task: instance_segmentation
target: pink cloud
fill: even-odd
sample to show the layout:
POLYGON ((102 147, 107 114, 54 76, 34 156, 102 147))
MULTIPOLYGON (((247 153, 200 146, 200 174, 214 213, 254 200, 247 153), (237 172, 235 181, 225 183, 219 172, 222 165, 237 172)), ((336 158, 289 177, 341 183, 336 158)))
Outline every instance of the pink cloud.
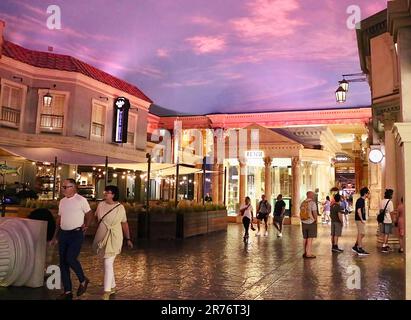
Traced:
POLYGON ((197 36, 186 39, 187 43, 188 42, 192 45, 194 52, 198 54, 203 54, 221 51, 225 49, 226 43, 224 39, 225 38, 220 37, 204 36, 197 36))
POLYGON ((46 16, 47 12, 47 6, 44 7, 43 10, 37 7, 31 5, 27 3, 21 2, 17 4, 32 12, 33 13, 38 14, 36 15, 46 16))
POLYGON ((191 79, 187 80, 185 80, 180 82, 176 82, 168 83, 164 84, 163 87, 173 88, 184 87, 188 87, 206 85, 212 82, 210 81, 212 80, 191 79))
POLYGON ((282 0, 251 0, 247 5, 250 11, 250 16, 231 20, 231 23, 240 36, 255 40, 259 40, 265 37, 283 37, 288 36, 294 33, 296 27, 304 25, 302 21, 290 18, 289 14, 299 9, 299 3, 295 0, 290 0, 286 1, 282 0))
POLYGON ((201 16, 195 16, 191 18, 190 17, 189 21, 194 24, 202 25, 207 26, 217 26, 219 23, 214 20, 211 19, 207 17, 201 16))
POLYGON ((165 58, 169 57, 169 52, 168 50, 163 48, 159 48, 158 50, 157 48, 156 55, 161 58, 165 58))

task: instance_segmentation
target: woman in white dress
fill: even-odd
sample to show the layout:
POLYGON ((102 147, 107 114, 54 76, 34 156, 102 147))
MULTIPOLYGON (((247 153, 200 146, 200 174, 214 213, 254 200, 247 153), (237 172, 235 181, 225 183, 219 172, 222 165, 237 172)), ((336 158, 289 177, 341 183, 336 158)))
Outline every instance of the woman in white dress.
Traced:
POLYGON ((131 239, 124 206, 118 202, 119 196, 119 189, 115 186, 106 186, 104 193, 104 201, 99 204, 95 213, 98 223, 96 234, 93 243, 93 248, 99 256, 101 256, 104 260, 104 289, 103 300, 109 300, 110 296, 115 293, 116 286, 114 272, 114 261, 116 257, 121 251, 123 243, 123 233, 129 249, 133 247, 131 239))

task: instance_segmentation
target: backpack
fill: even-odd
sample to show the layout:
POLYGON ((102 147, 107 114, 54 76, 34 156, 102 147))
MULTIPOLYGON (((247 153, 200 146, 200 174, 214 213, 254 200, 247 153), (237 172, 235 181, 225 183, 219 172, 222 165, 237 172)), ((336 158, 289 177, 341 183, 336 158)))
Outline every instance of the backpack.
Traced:
POLYGON ((311 218, 310 211, 310 204, 311 200, 304 200, 301 205, 300 208, 300 219, 304 221, 305 220, 309 220, 311 218))

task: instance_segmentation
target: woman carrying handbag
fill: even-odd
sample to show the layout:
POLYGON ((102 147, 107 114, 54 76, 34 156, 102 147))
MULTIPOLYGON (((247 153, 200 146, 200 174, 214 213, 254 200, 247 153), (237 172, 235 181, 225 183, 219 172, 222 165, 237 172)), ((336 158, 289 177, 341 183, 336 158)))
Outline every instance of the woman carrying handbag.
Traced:
POLYGON ((249 228, 251 223, 251 230, 255 230, 252 223, 253 219, 253 207, 252 207, 250 198, 247 196, 245 199, 245 203, 240 209, 240 214, 243 218, 242 217, 242 222, 244 227, 245 233, 243 238, 244 242, 248 243, 249 235, 249 228))
POLYGON ((95 215, 98 221, 98 225, 95 237, 93 243, 93 248, 99 256, 104 259, 104 289, 103 300, 109 300, 110 296, 115 293, 116 283, 115 285, 114 266, 114 261, 116 257, 121 251, 123 243, 123 233, 129 249, 133 247, 133 244, 130 238, 129 227, 127 221, 125 207, 118 202, 119 196, 119 189, 115 186, 106 186, 104 193, 104 201, 98 205, 95 215))

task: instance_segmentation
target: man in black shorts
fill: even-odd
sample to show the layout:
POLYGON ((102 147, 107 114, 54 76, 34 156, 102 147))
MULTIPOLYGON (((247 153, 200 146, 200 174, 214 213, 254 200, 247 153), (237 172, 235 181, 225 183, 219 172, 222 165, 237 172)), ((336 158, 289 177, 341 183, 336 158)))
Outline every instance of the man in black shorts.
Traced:
POLYGON ((258 230, 256 234, 256 236, 260 236, 260 224, 264 219, 265 227, 265 231, 264 236, 268 236, 268 217, 271 211, 271 206, 269 202, 266 199, 265 195, 262 195, 261 198, 262 199, 259 203, 257 207, 257 224, 258 230))
POLYGON ((273 216, 274 214, 273 220, 273 224, 274 226, 278 231, 277 237, 282 237, 282 229, 284 216, 286 204, 285 203, 282 199, 282 195, 280 193, 277 197, 277 202, 276 200, 273 216))

